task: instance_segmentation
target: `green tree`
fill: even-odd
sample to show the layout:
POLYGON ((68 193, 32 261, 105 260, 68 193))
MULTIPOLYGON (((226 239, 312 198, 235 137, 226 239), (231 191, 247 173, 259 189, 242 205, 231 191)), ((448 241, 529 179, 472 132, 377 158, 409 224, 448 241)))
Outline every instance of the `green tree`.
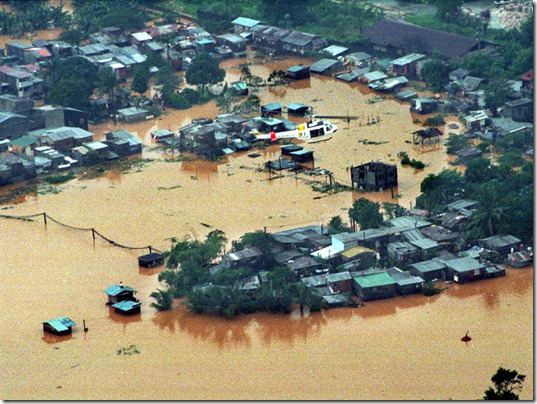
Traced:
POLYGON ((510 89, 505 79, 497 78, 492 80, 486 85, 484 89, 485 97, 485 103, 491 110, 494 116, 498 116, 498 107, 504 105, 507 100, 507 97, 510 91, 510 89))
POLYGON ((486 158, 478 158, 470 160, 467 164, 467 167, 464 174, 464 177, 466 181, 474 183, 483 183, 489 179, 490 165, 490 160, 486 158))
POLYGON ((525 380, 526 376, 519 373, 515 370, 506 369, 500 366, 491 379, 495 387, 489 387, 484 393, 483 400, 519 400, 519 393, 523 387, 522 385, 525 380))
POLYGON ((449 81, 449 68, 447 64, 439 60, 432 60, 425 65, 423 69, 423 76, 425 81, 430 88, 435 92, 439 92, 443 90, 445 86, 449 81))
POLYGON ((185 74, 185 78, 188 84, 204 87, 208 85, 212 85, 217 84, 223 81, 225 77, 225 70, 219 67, 219 62, 213 58, 208 53, 202 52, 204 53, 198 53, 194 58, 190 66, 185 74))
POLYGON ((346 225, 340 215, 332 217, 328 223, 327 229, 327 233, 330 235, 332 234, 336 234, 350 231, 350 227, 346 225))
POLYGON ((420 185, 420 190, 421 194, 416 199, 416 206, 426 209, 430 212, 441 212, 445 210, 446 205, 454 201, 465 197, 466 182, 461 174, 454 170, 445 169, 438 174, 430 174, 426 176, 420 185))
POLYGON ((436 14, 439 19, 446 22, 455 22, 460 14, 460 8, 465 0, 432 0, 431 2, 438 8, 436 14))
POLYGON ((133 70, 133 80, 131 84, 131 90, 132 90, 140 94, 144 93, 148 90, 149 86, 150 72, 150 67, 148 63, 142 63, 135 66, 133 70))
POLYGON ((445 141, 446 152, 450 154, 454 154, 463 149, 470 147, 471 143, 469 139, 461 135, 456 134, 452 133, 449 133, 446 142, 445 141))
POLYGON ((470 228, 476 227, 486 231, 485 237, 496 235, 498 226, 502 222, 504 210, 502 202, 503 190, 503 185, 496 178, 483 184, 478 188, 477 199, 479 204, 477 212, 471 217, 470 228))
POLYGON ((365 198, 361 198, 354 201, 353 206, 350 208, 348 213, 353 225, 356 223, 360 226, 360 230, 364 230, 372 228, 376 228, 382 223, 383 219, 382 215, 380 212, 380 204, 369 200, 365 198))
POLYGON ((388 217, 388 219, 393 219, 402 216, 406 214, 406 209, 402 206, 398 204, 389 202, 383 202, 382 205, 383 210, 384 210, 388 217))
POLYGON ((173 303, 173 292, 170 290, 164 290, 158 289, 158 291, 150 293, 150 297, 156 300, 155 302, 150 302, 150 306, 155 308, 159 311, 164 311, 170 309, 173 303))
POLYGON ((115 72, 110 66, 103 66, 99 71, 98 75, 98 79, 96 91, 99 94, 107 94, 108 98, 108 111, 113 117, 114 124, 116 121, 116 103, 116 92, 120 84, 115 72))
POLYGON ((46 104, 59 105, 83 110, 87 110, 89 106, 88 98, 92 95, 93 91, 92 83, 80 78, 69 78, 67 77, 55 83, 45 99, 46 104))

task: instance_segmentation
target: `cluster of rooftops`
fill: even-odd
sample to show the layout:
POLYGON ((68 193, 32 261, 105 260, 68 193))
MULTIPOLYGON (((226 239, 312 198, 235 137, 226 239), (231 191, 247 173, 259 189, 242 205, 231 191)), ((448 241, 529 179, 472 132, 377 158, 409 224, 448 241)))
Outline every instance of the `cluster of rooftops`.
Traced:
MULTIPOLYGON (((415 209, 404 216, 384 221, 380 227, 353 232, 346 232, 328 235, 324 226, 308 226, 272 233, 275 244, 270 252, 277 263, 290 269, 295 274, 295 279, 322 297, 325 308, 345 306, 356 300, 369 301, 421 292, 426 283, 439 281, 463 283, 504 276, 506 267, 523 268, 533 263, 532 247, 521 244, 521 240, 511 235, 497 235, 481 239, 474 245, 470 245, 464 240, 465 225, 473 212, 476 202, 471 200, 459 200, 448 205, 446 212, 430 220, 425 219, 422 211, 415 209)), ((256 268, 265 253, 256 246, 221 255, 221 260, 210 268, 212 274, 222 271, 233 271, 246 267, 256 268)), ((141 302, 133 296, 137 290, 119 283, 110 286, 104 290, 108 297, 107 303, 118 313, 128 315, 141 313, 141 302)), ((70 333, 75 323, 69 317, 59 317, 42 323, 45 331, 60 335, 70 333)), ((259 270, 255 275, 239 280, 239 288, 254 295, 261 285, 269 281, 268 272, 259 270)), ((150 268, 162 266, 165 262, 161 253, 152 252, 139 257, 138 262, 141 267, 150 268)), ((202 289, 209 286, 204 284, 195 286, 202 289)))

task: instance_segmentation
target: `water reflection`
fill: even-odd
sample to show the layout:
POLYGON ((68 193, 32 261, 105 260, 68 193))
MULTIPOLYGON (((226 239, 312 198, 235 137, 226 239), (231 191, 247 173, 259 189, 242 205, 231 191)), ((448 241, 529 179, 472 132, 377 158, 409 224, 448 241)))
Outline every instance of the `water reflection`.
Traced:
POLYGON ((72 333, 64 335, 56 335, 46 332, 43 333, 42 341, 50 345, 54 345, 70 340, 74 338, 72 333))
POLYGON ((131 324, 142 322, 142 314, 138 313, 129 315, 127 315, 116 313, 114 308, 108 306, 109 313, 108 317, 113 322, 117 324, 121 324, 122 328, 123 334, 126 334, 127 326, 131 324))
POLYGON ((298 315, 291 316, 284 314, 277 314, 261 313, 255 316, 256 323, 258 327, 257 331, 261 340, 264 344, 269 345, 273 342, 284 342, 288 344, 293 344, 297 339, 306 340, 311 337, 319 336, 321 328, 328 323, 322 311, 317 313, 306 313, 302 316, 298 315), (282 326, 282 320, 285 321, 285 326, 282 326))

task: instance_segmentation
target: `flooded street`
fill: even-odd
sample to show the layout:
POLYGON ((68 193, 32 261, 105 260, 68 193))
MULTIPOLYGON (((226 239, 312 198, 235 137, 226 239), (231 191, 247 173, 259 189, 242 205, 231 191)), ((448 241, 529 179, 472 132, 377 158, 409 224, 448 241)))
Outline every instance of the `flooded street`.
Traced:
MULTIPOLYGON (((138 268, 137 257, 149 251, 121 249, 99 238, 93 240, 91 230, 74 230, 36 216, 32 222, 0 218, 1 305, 5 308, 0 327, 3 400, 100 400, 232 399, 237 400, 393 400, 404 399, 475 400, 482 396, 499 365, 527 375, 520 399, 533 400, 533 268, 507 269, 507 276, 463 285, 450 284, 442 294, 432 297, 419 295, 365 303, 365 307, 335 309, 301 317, 298 310, 291 315, 253 314, 230 320, 191 314, 177 301, 172 311, 160 313, 150 307, 150 293, 159 289, 158 270, 138 268), (106 303, 105 288, 120 281, 136 290, 143 307, 141 314, 129 317, 118 316, 106 303), (76 321, 72 336, 58 337, 43 334, 42 322, 62 315, 76 321), (118 354, 118 350, 135 345, 139 352, 131 355, 118 354), (473 339, 467 343, 459 341, 468 329, 473 339), (85 319, 88 332, 82 330, 85 319)), ((451 167, 443 145, 421 147, 411 145, 412 132, 422 127, 414 123, 407 104, 378 99, 360 86, 316 76, 284 87, 263 88, 256 92, 264 105, 271 102, 312 104, 316 115, 360 116, 359 120, 329 119, 340 128, 328 142, 301 145, 314 151, 315 166, 333 171, 335 180, 350 186, 350 166, 378 160, 398 165, 399 186, 392 192, 372 193, 345 191, 329 195, 315 192, 309 182, 328 179, 284 173, 282 177, 260 171, 265 161, 280 156, 277 144, 260 150, 261 157, 251 158, 245 153, 230 154, 219 162, 175 161, 151 141, 150 132, 156 129, 175 130, 198 117, 215 117, 219 112, 214 102, 184 111, 170 111, 159 119, 128 125, 110 123, 89 129, 101 140, 106 132, 124 128, 136 134, 146 146, 141 157, 154 160, 136 165, 125 173, 110 171, 98 178, 72 181, 57 186, 58 193, 32 193, 12 204, 1 206, 0 214, 18 216, 46 212, 50 217, 74 227, 93 229, 122 245, 168 250, 171 237, 204 237, 210 230, 222 229, 230 241, 248 232, 265 228, 270 232, 311 224, 327 224, 332 216, 341 215, 345 219, 354 200, 363 196, 379 202, 396 202, 407 208, 414 203, 424 176, 451 167), (427 164, 423 171, 401 166, 396 154, 401 151, 427 164), (367 125, 368 117, 380 116, 380 123, 367 125)), ((296 59, 249 67, 253 74, 266 78, 275 69, 285 69, 303 60, 296 59)), ((238 80, 243 59, 224 61, 228 81, 238 80)))

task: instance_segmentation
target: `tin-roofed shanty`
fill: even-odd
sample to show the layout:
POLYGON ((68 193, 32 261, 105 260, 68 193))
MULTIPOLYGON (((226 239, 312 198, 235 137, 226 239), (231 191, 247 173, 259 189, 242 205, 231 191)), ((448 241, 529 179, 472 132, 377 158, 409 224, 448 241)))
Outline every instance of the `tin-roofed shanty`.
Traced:
POLYGON ((308 115, 309 111, 310 110, 308 106, 298 103, 293 103, 286 106, 288 114, 300 117, 308 115))
POLYGON ((529 265, 533 262, 533 256, 532 252, 522 251, 518 251, 520 252, 515 252, 508 255, 505 261, 505 264, 511 267, 516 268, 521 268, 525 267, 529 265))
POLYGON ((308 78, 310 77, 310 67, 302 64, 298 64, 286 69, 286 77, 290 78, 291 79, 298 80, 308 78))
POLYGON ((141 309, 141 303, 136 301, 126 300, 124 300, 119 302, 112 305, 111 307, 113 307, 115 311, 122 314, 129 315, 133 314, 140 313, 141 309))
POLYGON ((321 59, 313 64, 310 68, 310 72, 329 76, 335 73, 343 71, 344 69, 343 63, 341 61, 334 59, 321 59))
POLYGON ((43 322, 43 328, 45 332, 47 332, 58 335, 63 335, 68 334, 72 332, 72 327, 77 324, 68 317, 60 317, 43 322))
POLYGON ((502 254, 506 254, 515 252, 513 251, 521 241, 521 240, 516 237, 509 235, 497 235, 481 239, 478 240, 479 245, 502 254))
POLYGON ((277 102, 276 102, 264 105, 261 106, 261 116, 263 116, 280 115, 282 112, 282 105, 277 102))
POLYGON ((107 304, 114 304, 126 300, 131 300, 135 301, 134 295, 137 291, 132 288, 128 286, 124 286, 121 282, 117 285, 111 285, 103 291, 108 295, 108 300, 107 304))
POLYGON ((222 262, 226 264, 228 267, 233 268, 255 264, 263 255, 263 252, 257 247, 253 247, 229 253, 222 255, 222 262))
POLYGON ((375 300, 394 297, 396 294, 396 282, 385 270, 370 270, 362 272, 357 272, 353 274, 354 283, 353 285, 355 294, 363 301, 375 300))
POLYGON ((446 273, 447 279, 451 279, 458 283, 464 283, 478 280, 483 278, 485 265, 473 258, 467 257, 444 260, 443 261, 447 268, 446 273))
POLYGON ((230 22, 233 24, 235 33, 248 32, 255 26, 261 23, 260 22, 260 21, 253 19, 245 17, 239 17, 230 22))
POLYGON ((424 279, 419 276, 416 276, 407 271, 404 271, 396 267, 392 267, 387 269, 388 274, 396 281, 396 290, 399 294, 404 295, 418 293, 422 291, 423 284, 425 283, 424 279))
POLYGON ((138 262, 139 266, 147 268, 151 268, 159 266, 164 265, 164 259, 162 255, 157 253, 151 252, 151 253, 138 257, 138 262))
POLYGON ((387 247, 388 257, 394 260, 399 263, 406 264, 418 261, 420 258, 421 254, 420 250, 409 242, 392 242, 394 243, 389 243, 387 247))
POLYGON ((424 281, 428 282, 436 280, 445 279, 445 272, 446 266, 443 262, 434 259, 415 263, 409 265, 408 268, 411 274, 421 277, 424 281))
POLYGON ((333 57, 337 57, 342 56, 350 49, 348 48, 343 46, 335 45, 331 45, 321 50, 323 51, 321 52, 325 52, 329 54, 333 57))

